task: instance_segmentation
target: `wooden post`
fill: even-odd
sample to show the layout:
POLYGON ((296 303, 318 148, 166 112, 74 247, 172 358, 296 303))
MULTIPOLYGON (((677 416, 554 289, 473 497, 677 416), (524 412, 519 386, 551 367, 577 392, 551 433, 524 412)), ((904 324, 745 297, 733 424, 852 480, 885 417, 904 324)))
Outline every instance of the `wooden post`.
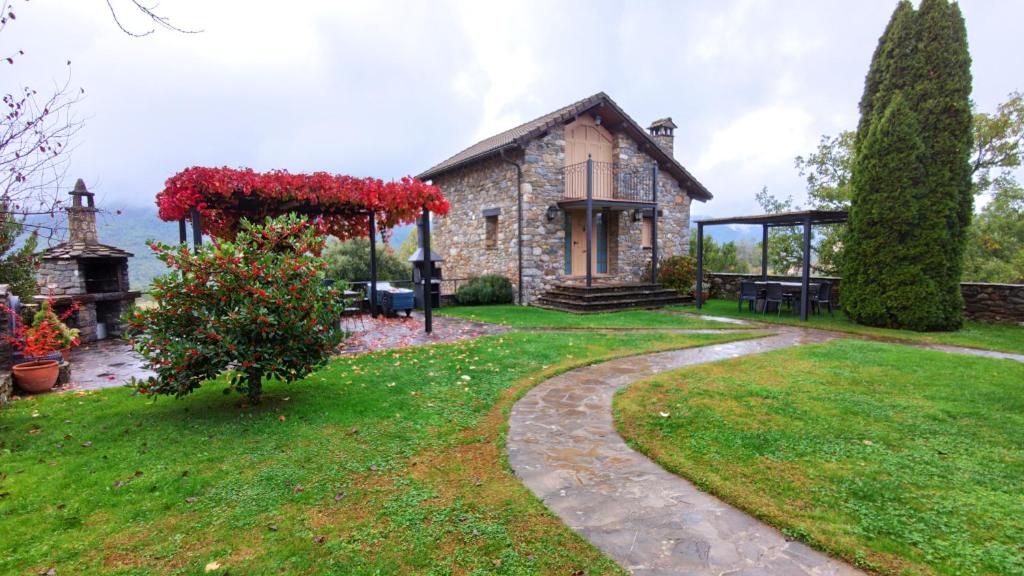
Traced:
POLYGON ((806 321, 808 317, 809 293, 810 262, 811 250, 811 224, 810 217, 806 217, 804 221, 803 232, 803 254, 802 273, 801 304, 800 315, 802 321, 806 321))
POLYGON ((593 172, 593 161, 589 154, 586 165, 586 214, 585 218, 586 252, 586 285, 589 289, 592 285, 592 227, 593 211, 592 200, 593 184, 592 180, 593 172))
POLYGON ((377 288, 378 272, 376 246, 376 232, 375 211, 370 210, 369 215, 370 261, 370 283, 368 292, 369 298, 371 317, 376 319, 377 313, 377 288))
POLYGON ((658 164, 655 162, 652 168, 652 194, 653 210, 651 224, 651 259, 651 268, 652 272, 651 279, 652 284, 657 284, 658 260, 659 256, 658 241, 658 203, 657 199, 658 185, 658 164))
POLYGON ((193 208, 191 210, 191 216, 193 232, 193 244, 197 252, 202 243, 201 214, 197 209, 193 208))
POLYGON ((702 308, 702 286, 703 264, 703 224, 699 222, 697 224, 697 268, 696 272, 697 276, 695 293, 695 302, 698 309, 702 308))
POLYGON ((431 255, 430 236, 430 213, 428 208, 424 205, 423 212, 423 222, 422 226, 423 236, 422 240, 424 261, 423 287, 422 291, 424 303, 424 320, 425 332, 428 334, 432 333, 432 297, 433 263, 431 255))
POLYGON ((762 239, 762 280, 767 282, 768 274, 768 250, 769 228, 768 224, 763 224, 762 239))

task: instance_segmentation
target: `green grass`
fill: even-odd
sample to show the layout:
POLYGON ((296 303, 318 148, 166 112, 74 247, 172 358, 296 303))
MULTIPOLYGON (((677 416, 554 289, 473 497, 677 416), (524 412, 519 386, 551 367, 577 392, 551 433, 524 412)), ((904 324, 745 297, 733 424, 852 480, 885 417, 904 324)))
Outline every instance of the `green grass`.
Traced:
POLYGON ((696 313, 792 325, 805 326, 875 337, 898 339, 926 343, 970 347, 1012 353, 1024 354, 1024 327, 1005 324, 991 324, 968 321, 961 330, 954 332, 921 332, 871 327, 853 323, 840 311, 836 310, 833 318, 826 314, 811 316, 808 322, 801 322, 798 316, 790 315, 784 308, 781 316, 754 314, 745 309, 738 313, 736 300, 712 299, 705 303, 702 309, 698 311, 694 306, 673 307, 670 309, 696 313))
POLYGON ((184 400, 135 396, 127 389, 49 395, 17 401, 0 413, 0 574, 38 574, 54 566, 59 574, 203 574, 208 563, 219 562, 218 574, 569 574, 621 574, 621 570, 543 508, 506 467, 500 447, 509 407, 517 396, 542 379, 569 368, 609 358, 746 337, 753 333, 727 335, 512 333, 453 344, 412 348, 337 359, 314 376, 293 384, 267 383, 262 405, 246 408, 239 397, 221 394, 224 385, 214 382, 184 400))
POLYGON ((517 328, 588 329, 701 329, 705 328, 726 329, 745 328, 737 325, 672 315, 650 310, 634 310, 615 312, 584 314, 576 314, 534 307, 510 305, 493 305, 489 306, 465 306, 447 307, 437 310, 437 314, 505 325, 517 328))
POLYGON ((698 486, 782 528, 785 533, 884 574, 1024 574, 1024 364, 864 341, 840 340, 818 345, 783 350, 670 373, 629 387, 615 399, 617 427, 630 442, 669 470, 693 480, 698 486))

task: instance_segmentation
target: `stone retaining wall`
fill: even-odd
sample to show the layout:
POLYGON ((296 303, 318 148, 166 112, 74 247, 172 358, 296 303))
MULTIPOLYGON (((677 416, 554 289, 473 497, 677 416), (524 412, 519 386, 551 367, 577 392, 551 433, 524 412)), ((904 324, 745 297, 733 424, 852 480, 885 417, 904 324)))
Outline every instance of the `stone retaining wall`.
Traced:
MULTIPOLYGON (((1024 284, 961 283, 961 289, 965 302, 965 311, 967 318, 978 321, 987 322, 1014 323, 1024 324, 1024 284)), ((757 274, 711 273, 711 282, 710 293, 713 298, 737 299, 741 280, 760 280, 761 276, 757 274)), ((812 277, 811 282, 827 281, 832 283, 834 297, 839 301, 841 278, 833 277, 812 277)), ((799 277, 787 276, 769 275, 767 279, 775 281, 800 281, 799 277)))
POLYGON ((962 283, 961 290, 964 297, 967 317, 977 321, 1012 323, 1024 324, 1024 285, 1014 284, 962 283))

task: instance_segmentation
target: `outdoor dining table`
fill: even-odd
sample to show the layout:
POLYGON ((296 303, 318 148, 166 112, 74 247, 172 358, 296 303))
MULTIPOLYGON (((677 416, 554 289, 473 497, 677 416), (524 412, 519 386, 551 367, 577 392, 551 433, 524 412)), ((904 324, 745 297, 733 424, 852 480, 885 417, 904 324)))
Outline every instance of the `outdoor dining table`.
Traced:
MULTIPOLYGON (((780 281, 776 282, 768 281, 755 281, 754 284, 760 290, 764 290, 769 283, 775 283, 780 284, 784 293, 800 295, 802 287, 802 283, 798 282, 794 282, 780 281)), ((792 308, 794 313, 799 313, 801 301, 799 297, 793 298, 792 308)), ((817 290, 817 284, 813 283, 808 285, 809 295, 809 300, 817 290)), ((761 308, 764 304, 763 300, 759 299, 755 307, 756 311, 760 312, 761 308)))

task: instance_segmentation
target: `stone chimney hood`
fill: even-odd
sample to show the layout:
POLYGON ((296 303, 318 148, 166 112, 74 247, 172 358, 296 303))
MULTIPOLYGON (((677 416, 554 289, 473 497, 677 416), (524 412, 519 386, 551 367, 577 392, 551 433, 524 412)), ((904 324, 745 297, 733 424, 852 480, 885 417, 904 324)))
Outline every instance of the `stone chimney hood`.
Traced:
POLYGON ((88 191, 82 179, 78 179, 73 190, 69 194, 72 198, 72 204, 67 209, 69 235, 68 244, 98 244, 98 238, 96 222, 96 211, 94 200, 94 194, 88 191))
POLYGON ((679 128, 674 123, 670 117, 655 120, 647 129, 653 138, 670 156, 674 156, 674 129, 679 128))

